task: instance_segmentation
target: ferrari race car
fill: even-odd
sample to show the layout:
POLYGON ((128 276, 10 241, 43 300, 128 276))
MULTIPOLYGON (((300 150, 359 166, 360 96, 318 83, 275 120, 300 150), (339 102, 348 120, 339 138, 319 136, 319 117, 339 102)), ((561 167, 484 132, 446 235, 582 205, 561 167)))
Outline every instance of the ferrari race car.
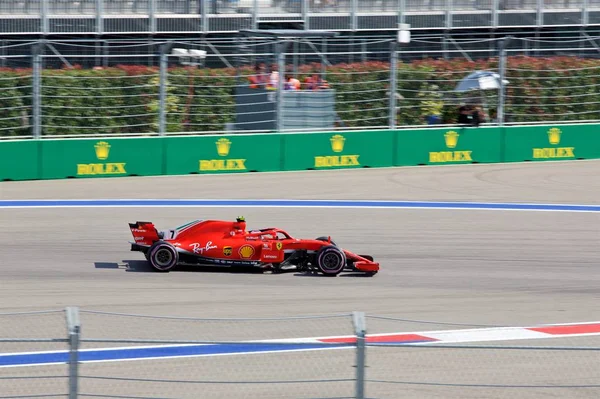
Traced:
POLYGON ((368 255, 358 255, 339 247, 328 237, 319 237, 315 239, 298 239, 291 236, 285 231, 277 228, 268 228, 257 230, 246 231, 246 223, 244 218, 238 218, 234 221, 214 220, 196 220, 176 228, 163 231, 158 231, 153 223, 138 221, 129 225, 134 240, 131 244, 131 251, 143 252, 151 267, 158 271, 167 272, 179 265, 205 266, 209 265, 231 267, 246 266, 271 270, 276 273, 288 270, 307 271, 316 271, 326 276, 335 276, 344 271, 356 272, 371 276, 378 272, 379 264, 373 261, 373 257, 368 255))

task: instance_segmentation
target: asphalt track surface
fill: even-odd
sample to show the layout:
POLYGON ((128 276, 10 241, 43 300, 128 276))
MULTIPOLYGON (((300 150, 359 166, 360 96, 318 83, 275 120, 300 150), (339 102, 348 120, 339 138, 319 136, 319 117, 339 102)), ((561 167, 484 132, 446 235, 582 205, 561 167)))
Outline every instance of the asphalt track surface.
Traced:
MULTIPOLYGON (((266 317, 341 314, 356 310, 387 317, 480 325, 526 325, 600 320, 600 213, 415 209, 286 209, 274 208, 97 208, 0 209, 1 268, 0 312, 24 312, 78 306, 89 311, 209 318, 266 317), (382 265, 381 273, 371 278, 351 276, 328 278, 287 273, 281 275, 186 269, 165 274, 152 273, 140 254, 129 252, 127 221, 150 220, 167 229, 197 218, 231 218, 244 214, 250 228, 278 226, 301 238, 330 234, 341 246, 360 253, 372 254, 382 265)), ((147 177, 0 183, 0 199, 181 198, 230 199, 350 199, 495 202, 600 205, 600 161, 550 163, 486 165, 203 176, 147 177)), ((391 398, 484 397, 599 397, 597 352, 505 352, 485 350, 395 349, 370 348, 370 359, 371 397, 391 398)), ((354 375, 352 350, 253 355, 242 361, 242 357, 193 358, 155 362, 105 363, 81 365, 90 376, 139 377, 138 383, 84 378, 81 388, 98 393, 144 397, 193 398, 201 387, 204 397, 342 397, 352 395, 352 381, 300 384, 176 384, 142 381, 156 378, 221 380, 351 379, 354 375)), ((332 318, 278 322, 188 322, 83 313, 83 336, 99 338, 131 338, 243 340, 351 334, 350 318, 332 318)), ((64 337, 64 315, 60 314, 1 317, 3 337, 64 337)), ((401 332, 461 328, 457 326, 368 319, 369 332, 401 332)), ((66 373, 63 365, 44 368, 4 369, 1 373, 45 376, 66 373)), ((64 348, 57 344, 1 344, 2 352, 64 348)), ((22 394, 23 381, 0 381, 0 398, 22 394)), ((62 385, 43 378, 27 387, 42 396, 62 385)), ((554 345, 600 345, 600 339, 551 340, 554 345)))

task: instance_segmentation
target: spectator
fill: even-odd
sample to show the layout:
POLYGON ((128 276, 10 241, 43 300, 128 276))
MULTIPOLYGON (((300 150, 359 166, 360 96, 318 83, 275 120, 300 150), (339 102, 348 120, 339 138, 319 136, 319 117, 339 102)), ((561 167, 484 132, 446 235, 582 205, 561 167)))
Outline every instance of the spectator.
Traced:
POLYGON ((285 90, 300 90, 300 81, 291 75, 286 75, 285 90))
POLYGON ((305 88, 308 90, 312 90, 327 89, 330 87, 329 86, 326 80, 322 79, 322 78, 319 74, 315 73, 313 75, 306 78, 305 81, 305 88))
POLYGON ((264 70, 264 65, 255 64, 254 74, 249 77, 250 84, 250 88, 264 88, 266 85, 268 80, 264 70))
POLYGON ((273 65, 271 71, 271 73, 269 77, 269 80, 267 89, 273 90, 277 90, 279 82, 279 74, 278 70, 277 65, 273 65))
POLYGON ((472 124, 477 127, 482 123, 486 123, 486 116, 481 106, 475 106, 472 112, 472 124))
POLYGON ((467 125, 472 123, 471 107, 470 105, 462 104, 460 108, 459 107, 458 124, 464 125, 467 125))

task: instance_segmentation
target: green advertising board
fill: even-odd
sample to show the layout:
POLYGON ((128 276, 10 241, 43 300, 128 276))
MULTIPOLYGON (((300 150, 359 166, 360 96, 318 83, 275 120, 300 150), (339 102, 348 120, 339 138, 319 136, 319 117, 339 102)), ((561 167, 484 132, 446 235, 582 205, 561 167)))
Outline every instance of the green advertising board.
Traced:
POLYGON ((397 131, 396 166, 474 163, 490 163, 501 162, 502 158, 503 137, 501 128, 473 127, 455 127, 457 128, 439 129, 402 130, 397 131))
POLYGON ((38 179, 167 175, 293 170, 321 170, 347 168, 453 164, 585 159, 600 158, 600 124, 580 124, 554 126, 466 127, 421 129, 335 132, 328 133, 246 134, 174 137, 16 140, 0 141, 0 180, 27 180, 38 179))
POLYGON ((505 132, 506 138, 506 162, 564 160, 600 158, 600 127, 596 125, 577 125, 512 127, 507 127, 505 132))
POLYGON ((88 178, 95 177, 146 176, 163 174, 163 143, 161 138, 103 138, 96 139, 42 140, 41 174, 43 179, 76 177, 88 178))
POLYGON ((256 134, 254 135, 231 135, 184 137, 174 137, 166 138, 166 174, 215 173, 230 173, 255 171, 259 172, 280 170, 282 162, 281 155, 281 135, 275 134, 256 134))
POLYGON ((40 175, 39 166, 39 154, 40 145, 39 141, 31 140, 24 140, 20 141, 0 141, 0 181, 7 180, 26 180, 39 179, 40 175))
POLYGON ((300 170, 313 169, 317 170, 345 168, 376 167, 388 167, 393 165, 393 150, 395 133, 391 131, 361 131, 359 132, 290 134, 284 135, 284 148, 283 152, 284 164, 284 170, 300 170))

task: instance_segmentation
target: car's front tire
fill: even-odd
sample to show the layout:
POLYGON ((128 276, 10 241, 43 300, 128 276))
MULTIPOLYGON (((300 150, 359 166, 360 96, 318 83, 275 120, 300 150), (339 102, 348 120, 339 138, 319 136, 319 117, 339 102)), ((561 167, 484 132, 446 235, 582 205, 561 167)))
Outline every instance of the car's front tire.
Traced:
POLYGON ((148 252, 148 260, 151 266, 156 270, 162 272, 168 272, 176 266, 178 262, 178 253, 173 245, 162 241, 158 241, 152 245, 148 252))
POLYGON ((334 277, 341 273, 345 267, 347 262, 345 254, 338 246, 328 245, 320 249, 316 255, 316 265, 323 275, 334 277))

